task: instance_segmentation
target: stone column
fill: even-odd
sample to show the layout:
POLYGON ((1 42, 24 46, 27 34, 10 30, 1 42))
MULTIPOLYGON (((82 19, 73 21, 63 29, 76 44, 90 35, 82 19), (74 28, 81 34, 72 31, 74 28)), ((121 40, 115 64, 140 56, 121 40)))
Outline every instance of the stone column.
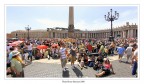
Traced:
POLYGON ((69 38, 73 38, 74 36, 74 14, 73 7, 71 5, 69 8, 69 21, 68 32, 68 36, 69 38))
POLYGON ((120 31, 121 38, 123 38, 123 31, 120 31))
POLYGON ((128 30, 128 33, 127 38, 130 38, 130 30, 128 30))
POLYGON ((134 36, 134 29, 132 29, 131 33, 132 31, 132 39, 134 36))
POLYGON ((129 35, 131 39, 132 37, 132 30, 129 30, 129 35))
POLYGON ((133 30, 133 38, 137 37, 136 36, 136 32, 134 28, 133 30))
POLYGON ((122 38, 125 38, 125 31, 122 31, 122 38))
POLYGON ((47 33, 49 34, 48 36, 50 39, 50 34, 51 36, 50 32, 47 33))

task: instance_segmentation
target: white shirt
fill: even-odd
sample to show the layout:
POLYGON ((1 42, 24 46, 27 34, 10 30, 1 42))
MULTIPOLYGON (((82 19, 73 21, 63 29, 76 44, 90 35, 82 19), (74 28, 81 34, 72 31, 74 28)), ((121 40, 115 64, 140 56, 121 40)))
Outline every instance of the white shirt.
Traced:
MULTIPOLYGON (((134 57, 137 58, 138 54, 138 50, 137 48, 134 52, 134 57)), ((134 59, 134 61, 137 61, 137 59, 134 59)))
POLYGON ((132 55, 132 47, 127 47, 126 52, 127 55, 132 55))
POLYGON ((66 48, 62 48, 62 46, 59 51, 61 56, 61 60, 62 59, 66 58, 66 48))
POLYGON ((138 56, 138 50, 137 48, 134 52, 134 56, 138 56))
POLYGON ((57 48, 55 52, 58 53, 58 49, 57 48))
POLYGON ((32 50, 32 44, 31 44, 27 46, 28 48, 28 50, 32 50))
POLYGON ((10 50, 11 46, 8 46, 6 47, 8 52, 10 52, 10 50))

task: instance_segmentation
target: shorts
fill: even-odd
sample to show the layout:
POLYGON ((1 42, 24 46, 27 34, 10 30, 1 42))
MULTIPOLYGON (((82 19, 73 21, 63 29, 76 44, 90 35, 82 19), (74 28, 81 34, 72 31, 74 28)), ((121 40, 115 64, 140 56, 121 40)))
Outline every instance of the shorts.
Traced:
POLYGON ((131 55, 127 55, 127 57, 131 58, 131 55))
POLYGON ((72 62, 76 61, 76 57, 75 56, 71 56, 71 62, 72 62))
POLYGON ((65 66, 67 62, 66 58, 62 59, 61 60, 61 66, 64 67, 65 66))
POLYGON ((123 54, 119 54, 119 57, 123 57, 123 54))

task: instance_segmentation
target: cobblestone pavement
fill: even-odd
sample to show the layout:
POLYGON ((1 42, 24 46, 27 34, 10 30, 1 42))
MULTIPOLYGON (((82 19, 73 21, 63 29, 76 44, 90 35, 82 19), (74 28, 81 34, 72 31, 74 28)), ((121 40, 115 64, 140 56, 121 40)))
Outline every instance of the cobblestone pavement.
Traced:
MULTIPOLYGON (((96 78, 95 75, 96 72, 97 74, 97 71, 93 70, 94 69, 89 67, 86 69, 85 67, 82 71, 78 65, 78 62, 75 63, 76 68, 73 70, 71 67, 70 63, 71 62, 67 63, 68 70, 64 72, 63 72, 61 67, 60 60, 58 59, 53 60, 53 59, 50 60, 46 59, 42 59, 40 60, 36 60, 32 62, 33 63, 29 65, 24 68, 25 76, 25 78, 66 78, 64 77, 73 78, 80 78, 78 77, 87 78, 96 78)), ((117 59, 118 59, 118 56, 109 56, 109 58, 113 66, 115 74, 114 75, 112 74, 102 78, 135 78, 135 77, 131 75, 131 71, 130 64, 125 63, 126 59, 125 58, 121 59, 124 61, 120 63, 117 59)))

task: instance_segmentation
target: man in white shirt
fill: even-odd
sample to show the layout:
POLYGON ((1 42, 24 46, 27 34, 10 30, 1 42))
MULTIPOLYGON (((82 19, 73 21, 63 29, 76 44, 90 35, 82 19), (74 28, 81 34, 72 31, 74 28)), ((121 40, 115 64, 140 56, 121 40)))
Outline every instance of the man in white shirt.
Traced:
POLYGON ((33 44, 29 43, 27 45, 27 49, 29 54, 28 59, 29 61, 29 57, 31 62, 32 60, 32 52, 33 44))
POLYGON ((132 45, 128 45, 130 46, 126 48, 128 49, 125 50, 126 56, 127 54, 127 59, 126 63, 128 63, 129 58, 133 57, 132 56, 132 49, 133 49, 132 45))
POLYGON ((134 44, 133 47, 134 51, 135 50, 133 55, 132 58, 132 65, 133 63, 132 71, 132 75, 135 75, 137 78, 137 73, 138 63, 137 65, 138 59, 138 48, 137 44, 134 44))

